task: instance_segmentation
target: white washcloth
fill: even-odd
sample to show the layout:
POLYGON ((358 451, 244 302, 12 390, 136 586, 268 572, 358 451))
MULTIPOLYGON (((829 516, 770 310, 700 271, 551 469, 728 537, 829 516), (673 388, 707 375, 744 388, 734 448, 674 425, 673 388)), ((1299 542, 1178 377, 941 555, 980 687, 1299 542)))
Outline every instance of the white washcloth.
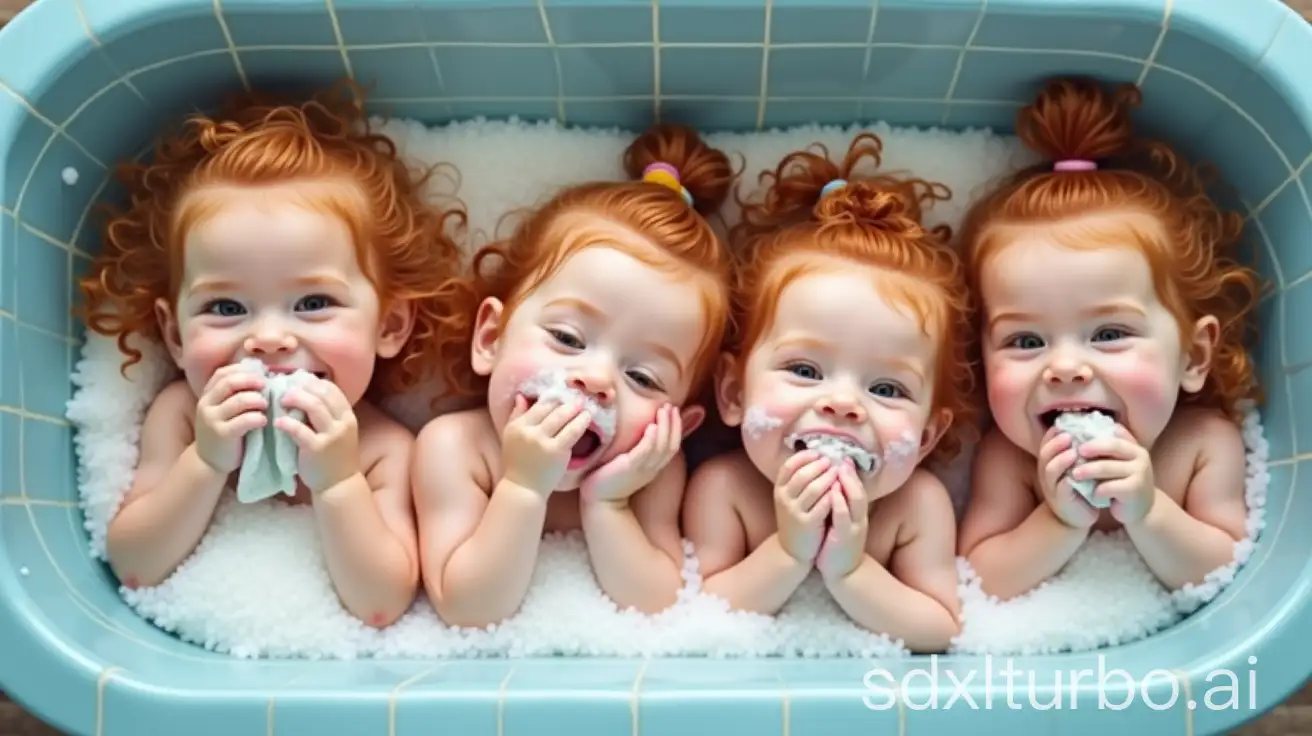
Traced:
POLYGON ((303 420, 303 413, 298 410, 286 410, 281 401, 288 391, 315 379, 312 373, 300 370, 290 373, 269 373, 265 365, 257 359, 245 359, 239 364, 241 369, 264 375, 267 379, 262 392, 268 403, 267 413, 268 419, 264 427, 249 432, 245 437, 243 457, 237 484, 237 499, 243 503, 252 503, 264 500, 282 492, 289 496, 295 496, 298 465, 298 449, 292 437, 274 426, 278 417, 289 416, 303 420))

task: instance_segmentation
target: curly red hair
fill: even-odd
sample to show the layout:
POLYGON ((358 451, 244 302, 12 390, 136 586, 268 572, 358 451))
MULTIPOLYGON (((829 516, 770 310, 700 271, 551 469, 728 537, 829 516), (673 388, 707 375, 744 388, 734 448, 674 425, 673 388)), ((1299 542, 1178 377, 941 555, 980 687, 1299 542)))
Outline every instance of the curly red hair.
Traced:
POLYGON ((461 210, 439 211, 425 203, 423 191, 429 173, 411 173, 388 137, 370 132, 361 88, 346 81, 306 100, 291 104, 258 92, 235 96, 218 115, 191 115, 176 133, 160 137, 150 163, 121 163, 114 172, 130 200, 125 208, 109 208, 101 249, 88 275, 78 281, 84 304, 79 311, 90 330, 115 338, 126 358, 123 369, 141 360, 142 354, 128 343, 132 335, 161 340, 154 303, 162 297, 175 307, 180 287, 186 232, 200 214, 185 199, 201 187, 226 184, 265 185, 313 179, 350 180, 359 189, 359 201, 320 203, 344 219, 354 236, 360 267, 374 285, 384 309, 400 300, 414 303, 415 319, 411 337, 399 355, 380 362, 371 389, 384 392, 404 392, 437 373, 442 359, 438 338, 457 308, 462 257, 446 228, 464 223, 461 210))
POLYGON ((780 295, 796 278, 834 265, 826 259, 838 259, 844 268, 865 267, 880 273, 880 291, 908 306, 938 339, 932 410, 951 412, 952 426, 927 459, 936 462, 954 457, 973 430, 976 413, 974 375, 968 348, 973 330, 969 314, 969 295, 959 257, 949 245, 951 231, 946 225, 928 229, 922 222, 925 207, 950 197, 950 191, 942 184, 892 173, 861 174, 858 169, 865 159, 879 167, 883 143, 872 133, 857 134, 841 162, 833 163, 822 145, 787 155, 774 170, 761 173, 760 182, 766 187, 760 202, 743 203, 742 221, 731 232, 739 256, 734 281, 734 328, 729 347, 741 357, 749 354, 772 324, 780 295), (840 178, 847 184, 821 196, 825 185, 840 178))
POLYGON ((476 311, 483 300, 492 296, 504 302, 503 320, 508 322, 514 309, 531 291, 550 277, 571 254, 596 245, 625 248, 627 254, 657 268, 673 271, 701 285, 707 325, 692 368, 691 396, 706 384, 718 356, 729 308, 730 257, 727 248, 706 219, 726 199, 735 177, 727 155, 708 146, 692 128, 676 125, 658 125, 642 133, 624 152, 624 170, 634 181, 585 183, 563 189, 542 206, 528 213, 506 240, 486 245, 474 255, 471 279, 463 292, 463 305, 453 312, 462 318, 447 321, 441 341, 450 355, 463 354, 465 360, 451 362, 459 370, 451 383, 468 396, 485 389, 485 380, 473 373, 469 360, 476 311), (601 232, 576 227, 579 213, 607 220, 642 236, 655 248, 629 249, 601 232), (660 162, 674 167, 695 205, 691 208, 681 195, 665 185, 640 180, 647 165, 660 162))
POLYGON ((1180 325, 1183 347, 1197 318, 1213 314, 1221 325, 1210 374, 1201 392, 1183 395, 1182 402, 1214 407, 1236 416, 1241 399, 1258 397, 1253 362, 1246 348, 1260 285, 1256 272, 1235 258, 1243 227, 1243 215, 1221 210, 1206 193, 1214 177, 1209 167, 1191 166, 1166 144, 1137 137, 1131 124, 1131 111, 1142 102, 1138 88, 1128 84, 1109 91, 1092 79, 1061 78, 1048 81, 1035 100, 1019 112, 1016 125, 1021 142, 1047 160, 1014 174, 972 206, 962 230, 966 264, 973 291, 978 294, 982 267, 1006 244, 1017 229, 1036 225, 1051 228, 1053 238, 1067 247, 1084 248, 1132 244, 1147 258, 1158 296, 1180 325), (1096 162, 1096 170, 1054 171, 1054 161, 1081 160, 1096 162), (1063 229, 1063 221, 1079 219, 1078 223, 1063 229), (1089 219, 1100 214, 1121 216, 1089 219))

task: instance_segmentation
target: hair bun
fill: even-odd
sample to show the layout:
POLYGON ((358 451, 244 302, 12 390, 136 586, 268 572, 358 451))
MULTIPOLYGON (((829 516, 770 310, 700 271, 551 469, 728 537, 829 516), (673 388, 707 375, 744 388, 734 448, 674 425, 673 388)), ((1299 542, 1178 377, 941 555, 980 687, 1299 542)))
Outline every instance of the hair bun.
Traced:
POLYGON ((1141 102, 1140 92, 1134 85, 1126 84, 1110 90, 1095 80, 1075 77, 1049 80, 1032 103, 1023 108, 1017 115, 1016 130, 1018 136, 1026 146, 1050 161, 1105 159, 1128 153, 1134 144, 1134 133, 1130 114, 1141 102))
POLYGON ((644 170, 653 164, 664 164, 678 171, 679 184, 692 196, 694 209, 706 215, 718 210, 727 197, 735 176, 731 163, 726 154, 708 145, 697 131, 687 126, 672 124, 655 125, 643 133, 629 146, 624 155, 624 168, 630 178, 636 180, 642 179, 644 170))
POLYGON ((822 224, 847 223, 892 234, 916 236, 922 233, 920 197, 911 182, 897 181, 883 178, 851 182, 820 198, 813 210, 813 217, 822 224))

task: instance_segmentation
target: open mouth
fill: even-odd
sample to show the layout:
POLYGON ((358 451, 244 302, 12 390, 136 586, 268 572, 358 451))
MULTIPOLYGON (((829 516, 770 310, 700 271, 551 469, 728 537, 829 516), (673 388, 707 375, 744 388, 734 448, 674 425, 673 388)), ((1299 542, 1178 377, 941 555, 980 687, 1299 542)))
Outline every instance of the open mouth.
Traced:
POLYGON ((870 474, 878 468, 878 460, 869 452, 848 438, 826 433, 795 433, 785 438, 785 446, 795 453, 810 449, 818 452, 836 462, 840 462, 845 459, 850 459, 859 473, 870 474))
POLYGON ((1071 413, 1079 413, 1084 414, 1097 412, 1108 416, 1115 422, 1119 422, 1119 418, 1116 412, 1098 405, 1088 405, 1077 407, 1067 407, 1049 410, 1044 412, 1039 415, 1039 420, 1045 429, 1050 429, 1061 415, 1071 413))
POLYGON ((569 464, 570 470, 587 465, 600 450, 602 446, 602 439, 598 432, 590 427, 571 449, 571 458, 569 464))

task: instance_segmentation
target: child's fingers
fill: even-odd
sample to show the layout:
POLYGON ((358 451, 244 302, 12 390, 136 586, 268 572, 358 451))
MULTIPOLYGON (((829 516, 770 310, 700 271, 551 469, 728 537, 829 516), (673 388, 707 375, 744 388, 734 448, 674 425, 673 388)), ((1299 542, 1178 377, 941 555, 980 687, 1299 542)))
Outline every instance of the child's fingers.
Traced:
POLYGON ((293 417, 283 416, 277 419, 275 427, 289 435, 300 449, 309 451, 315 449, 316 434, 309 426, 293 417))
POLYGON ((558 405, 542 418, 538 424, 540 429, 547 437, 558 436, 566 426, 570 425, 583 415, 590 422, 590 415, 582 409, 580 404, 571 403, 558 405))
POLYGON ((1122 460, 1105 460, 1101 459, 1086 462, 1072 471, 1072 477, 1077 480, 1084 480, 1088 479, 1100 481, 1113 480, 1128 477, 1131 473, 1131 469, 1128 463, 1122 460))
POLYGON ((812 450, 807 450, 797 453, 789 457, 782 465, 777 475, 775 486, 781 486, 787 484, 799 471, 804 466, 820 458, 820 454, 812 450))
POLYGON ((267 408, 267 399, 260 393, 253 391, 243 391, 230 396, 216 407, 213 414, 219 421, 225 421, 248 412, 264 412, 267 408))

